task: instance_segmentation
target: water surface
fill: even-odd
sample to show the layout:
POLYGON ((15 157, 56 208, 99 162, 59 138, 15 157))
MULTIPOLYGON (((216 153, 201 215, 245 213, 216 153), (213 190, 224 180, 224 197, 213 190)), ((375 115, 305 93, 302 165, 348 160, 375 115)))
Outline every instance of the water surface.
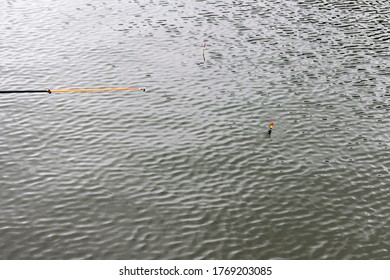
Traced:
POLYGON ((389 19, 390 5, 387 0, 273 1, 191 1, 177 0, 101 1, 7 0, 0 5, 0 90, 123 86, 146 87, 146 92, 122 92, 0 95, 0 259, 390 259, 390 147, 390 71, 389 52, 390 26, 389 19), (276 122, 270 139, 266 133, 269 121, 276 122), (204 60, 201 53, 204 39, 207 43, 204 60))

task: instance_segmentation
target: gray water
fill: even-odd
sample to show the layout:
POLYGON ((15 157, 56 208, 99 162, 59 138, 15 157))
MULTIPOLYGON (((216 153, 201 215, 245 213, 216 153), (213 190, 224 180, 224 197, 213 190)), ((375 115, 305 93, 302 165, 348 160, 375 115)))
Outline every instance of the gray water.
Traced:
POLYGON ((390 259, 390 51, 390 2, 386 0, 279 0, 244 1, 128 0, 70 0, 5 0, 0 3, 0 90, 112 87, 145 87, 146 91, 86 93, 34 93, 0 94, 0 259, 390 259), (269 121, 276 122, 271 137, 267 135, 269 121), (204 39, 206 43, 203 59, 202 50, 204 39))

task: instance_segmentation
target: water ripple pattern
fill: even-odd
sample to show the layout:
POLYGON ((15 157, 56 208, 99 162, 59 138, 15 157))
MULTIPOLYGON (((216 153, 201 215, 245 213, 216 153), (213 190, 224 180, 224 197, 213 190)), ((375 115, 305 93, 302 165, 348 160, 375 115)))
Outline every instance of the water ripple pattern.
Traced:
POLYGON ((0 90, 96 87, 146 87, 146 92, 0 94, 0 259, 390 259, 390 59, 390 2, 386 0, 277 0, 250 1, 230 0, 195 1, 171 0, 98 1, 6 0, 0 6, 0 90), (276 122, 271 138, 267 136, 267 126, 270 121, 276 122))

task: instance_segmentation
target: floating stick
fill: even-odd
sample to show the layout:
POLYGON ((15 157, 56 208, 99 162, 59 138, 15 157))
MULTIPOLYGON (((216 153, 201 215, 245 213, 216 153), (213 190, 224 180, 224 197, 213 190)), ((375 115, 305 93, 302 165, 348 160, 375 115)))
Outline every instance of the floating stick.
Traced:
POLYGON ((146 89, 142 88, 131 87, 133 88, 126 87, 116 88, 110 87, 112 88, 95 88, 75 89, 57 89, 37 90, 8 90, 0 91, 0 94, 15 93, 37 93, 42 92, 49 93, 49 94, 53 92, 54 93, 69 92, 67 93, 74 92, 94 92, 115 91, 135 91, 139 90, 146 91, 144 90, 146 89))
POLYGON ((125 87, 123 88, 97 88, 79 89, 60 89, 48 90, 49 93, 54 92, 52 93, 71 92, 95 92, 112 91, 135 91, 140 90, 145 91, 145 89, 143 88, 134 88, 136 87, 130 88, 125 87))

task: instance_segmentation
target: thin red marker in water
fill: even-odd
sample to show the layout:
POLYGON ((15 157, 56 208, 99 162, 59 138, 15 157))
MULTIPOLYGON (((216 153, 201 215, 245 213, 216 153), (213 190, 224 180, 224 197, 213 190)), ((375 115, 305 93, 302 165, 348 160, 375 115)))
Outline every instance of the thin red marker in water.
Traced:
POLYGON ((205 52, 206 44, 206 40, 204 40, 204 45, 202 51, 203 60, 205 61, 205 52))

